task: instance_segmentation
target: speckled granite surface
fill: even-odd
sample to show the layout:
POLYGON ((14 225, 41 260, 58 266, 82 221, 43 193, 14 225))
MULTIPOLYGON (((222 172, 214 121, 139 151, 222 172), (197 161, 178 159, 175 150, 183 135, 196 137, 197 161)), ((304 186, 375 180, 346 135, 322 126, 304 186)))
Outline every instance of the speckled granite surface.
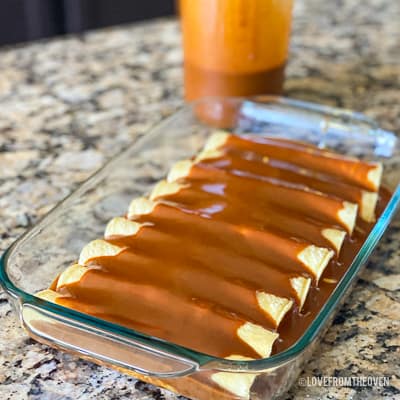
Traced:
MULTIPOLYGON (((181 54, 179 48, 179 33, 175 21, 167 20, 87 34, 83 36, 32 44, 0 51, 0 250, 4 249, 28 227, 107 159, 161 118, 173 112, 181 103, 181 54)), ((356 0, 336 0, 329 2, 308 0, 297 3, 286 91, 289 96, 358 110, 378 119, 383 127, 400 134, 400 2, 388 0, 366 0, 362 5, 356 0)), ((400 222, 398 218, 387 232, 354 290, 311 360, 306 366, 302 377, 322 376, 387 376, 391 378, 389 387, 293 387, 286 399, 353 399, 400 398, 399 356, 400 222)), ((176 399, 174 395, 142 383, 111 370, 83 361, 30 340, 21 328, 4 294, 0 292, 0 399, 24 400, 101 399, 176 399)))

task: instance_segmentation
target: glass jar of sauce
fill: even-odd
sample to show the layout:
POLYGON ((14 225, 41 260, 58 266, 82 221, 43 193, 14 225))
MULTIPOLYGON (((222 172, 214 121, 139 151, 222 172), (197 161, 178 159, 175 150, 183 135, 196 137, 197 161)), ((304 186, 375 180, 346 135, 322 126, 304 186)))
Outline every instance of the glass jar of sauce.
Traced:
POLYGON ((279 94, 283 90, 284 72, 288 51, 293 0, 180 0, 179 5, 183 37, 185 98, 189 100, 211 96, 245 96, 261 94, 279 94))

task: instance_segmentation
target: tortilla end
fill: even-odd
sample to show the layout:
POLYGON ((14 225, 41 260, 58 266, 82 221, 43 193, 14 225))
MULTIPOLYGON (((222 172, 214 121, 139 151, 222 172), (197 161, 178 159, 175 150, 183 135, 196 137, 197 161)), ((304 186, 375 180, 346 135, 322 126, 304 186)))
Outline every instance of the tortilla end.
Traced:
POLYGON ((316 279, 318 281, 324 270, 335 253, 331 250, 313 245, 309 245, 298 254, 297 258, 312 272, 316 279))
POLYGON ((250 373, 221 372, 217 372, 211 376, 212 381, 225 390, 237 396, 241 399, 250 399, 250 394, 251 388, 258 374, 250 373))
POLYGON ((202 160, 213 159, 221 157, 223 154, 223 152, 217 149, 213 149, 209 150, 204 150, 199 153, 195 159, 196 162, 201 162, 202 160))
POLYGON ((358 209, 358 205, 357 204, 344 201, 343 203, 343 207, 342 209, 338 211, 338 217, 339 219, 344 225, 350 234, 351 235, 354 229, 354 228, 356 221, 358 209))
POLYGON ((374 167, 368 172, 367 176, 368 182, 372 184, 373 186, 373 190, 377 191, 379 189, 381 182, 383 171, 383 167, 382 163, 376 163, 374 167))
POLYGON ((142 215, 146 215, 151 213, 155 207, 156 203, 144 197, 140 197, 132 200, 129 206, 127 217, 128 215, 128 218, 134 218, 135 216, 142 215))
POLYGON ((107 225, 105 232, 105 239, 110 238, 114 236, 132 236, 136 234, 141 228, 141 224, 123 217, 116 217, 111 219, 107 225))
POLYGON ((339 254, 343 244, 346 234, 347 233, 341 230, 330 228, 326 228, 321 231, 323 237, 331 243, 334 247, 337 253, 338 254, 339 254))
POLYGON ((44 300, 54 303, 56 303, 56 300, 59 295, 57 292, 50 289, 46 289, 35 293, 35 296, 44 300))
POLYGON ((204 147, 204 151, 213 150, 214 150, 224 145, 228 139, 229 135, 229 133, 222 131, 216 131, 209 137, 204 147))
POLYGON ((180 191, 183 187, 184 186, 176 182, 168 182, 165 180, 160 180, 162 181, 158 182, 156 186, 154 187, 150 196, 150 200, 154 200, 160 197, 169 195, 174 194, 180 191))
POLYGON ((292 278, 290 279, 291 285, 295 292, 298 300, 299 308, 300 312, 303 307, 307 297, 311 284, 311 279, 300 276, 298 277, 292 278))
POLYGON ((183 160, 174 164, 170 170, 167 177, 167 182, 171 183, 188 176, 193 165, 193 162, 189 160, 183 160))
POLYGON ((125 249, 121 247, 113 245, 104 240, 100 239, 96 239, 96 240, 89 242, 82 250, 80 254, 79 261, 79 265, 86 265, 91 259, 104 256, 116 256, 125 249))
POLYGON ((378 199, 378 193, 374 192, 363 191, 362 193, 361 202, 360 215, 363 220, 370 223, 375 222, 376 218, 375 217, 375 210, 378 199))
POLYGON ((57 289, 58 289, 69 284, 71 284, 79 282, 84 274, 90 270, 90 269, 85 266, 83 266, 79 264, 75 264, 65 269, 60 275, 57 281, 57 289))
POLYGON ((267 293, 260 291, 256 293, 257 301, 261 309, 266 313, 267 313, 270 318, 272 318, 275 324, 275 327, 278 327, 287 312, 291 309, 293 305, 293 301, 267 293))
POLYGON ((269 356, 271 353, 273 344, 279 335, 275 332, 269 331, 262 327, 254 324, 250 322, 245 322, 237 331, 237 336, 241 339, 262 357, 264 358, 269 356))

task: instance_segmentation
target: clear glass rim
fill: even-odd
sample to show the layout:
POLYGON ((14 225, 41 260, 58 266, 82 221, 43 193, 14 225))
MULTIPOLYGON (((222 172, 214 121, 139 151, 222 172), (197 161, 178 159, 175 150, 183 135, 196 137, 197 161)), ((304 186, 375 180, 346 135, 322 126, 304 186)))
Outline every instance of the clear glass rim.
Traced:
POLYGON ((46 312, 47 311, 77 322, 106 332, 142 343, 150 348, 196 363, 200 369, 216 369, 232 371, 252 371, 257 372, 279 366, 295 358, 311 344, 334 311, 336 306, 340 301, 382 236, 396 212, 400 203, 400 183, 396 188, 389 202, 362 247, 345 274, 318 314, 297 342, 287 349, 267 358, 248 361, 230 360, 207 355, 133 330, 47 301, 39 298, 26 292, 14 285, 7 272, 7 261, 17 247, 46 225, 46 221, 56 216, 64 204, 77 197, 89 186, 98 181, 113 163, 121 161, 123 157, 136 147, 144 143, 157 130, 163 125, 178 117, 181 112, 202 103, 221 100, 237 103, 248 101, 262 102, 269 101, 331 115, 341 115, 350 116, 371 126, 373 131, 379 129, 375 121, 370 119, 362 114, 307 102, 274 96, 257 96, 253 98, 214 98, 204 99, 186 104, 178 111, 158 124, 119 155, 109 161, 82 183, 78 189, 74 191, 61 201, 36 224, 15 241, 3 254, 0 259, 0 284, 8 295, 15 298, 22 304, 30 304, 46 312))

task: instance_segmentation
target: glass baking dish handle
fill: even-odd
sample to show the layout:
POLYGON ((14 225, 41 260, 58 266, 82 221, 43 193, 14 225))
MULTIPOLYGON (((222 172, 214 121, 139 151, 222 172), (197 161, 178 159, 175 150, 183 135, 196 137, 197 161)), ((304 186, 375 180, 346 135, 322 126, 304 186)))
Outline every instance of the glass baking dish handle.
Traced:
POLYGON ((75 353, 82 357, 103 362, 114 367, 120 368, 127 372, 131 371, 139 374, 161 378, 170 378, 189 375, 198 369, 198 364, 194 361, 151 348, 140 342, 107 332, 56 314, 29 303, 22 303, 21 308, 21 317, 23 325, 31 336, 37 340, 52 346, 75 353))
POLYGON ((362 114, 347 110, 339 109, 292 99, 288 99, 271 96, 258 96, 252 101, 243 101, 238 112, 237 130, 246 132, 250 130, 257 132, 267 131, 270 136, 276 134, 280 137, 287 135, 289 139, 306 140, 320 147, 331 147, 347 149, 351 148, 360 154, 370 154, 376 157, 390 157, 394 153, 398 140, 393 133, 380 129, 376 122, 362 114))

